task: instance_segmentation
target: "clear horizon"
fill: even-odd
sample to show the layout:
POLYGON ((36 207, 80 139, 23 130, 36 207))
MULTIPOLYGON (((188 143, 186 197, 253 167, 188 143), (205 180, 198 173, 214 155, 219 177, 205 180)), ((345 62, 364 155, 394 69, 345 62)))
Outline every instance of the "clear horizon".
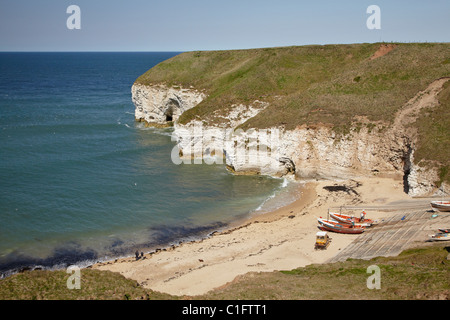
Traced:
POLYGON ((448 16, 450 9, 450 1, 438 0, 432 2, 414 1, 353 1, 349 0, 337 2, 329 0, 314 3, 303 1, 282 0, 275 2, 267 0, 229 1, 225 3, 203 0, 180 1, 176 0, 161 2, 141 0, 132 0, 127 2, 99 0, 94 2, 87 0, 43 0, 31 2, 24 0, 0 0, 0 52, 179 52, 203 50, 223 50, 312 45, 389 42, 411 43, 424 42, 450 42, 450 20, 448 16), (365 23, 371 15, 365 11, 372 5, 380 6, 381 29, 369 29, 365 23), (69 29, 68 24, 72 14, 67 12, 71 4, 80 7, 80 29, 69 29))

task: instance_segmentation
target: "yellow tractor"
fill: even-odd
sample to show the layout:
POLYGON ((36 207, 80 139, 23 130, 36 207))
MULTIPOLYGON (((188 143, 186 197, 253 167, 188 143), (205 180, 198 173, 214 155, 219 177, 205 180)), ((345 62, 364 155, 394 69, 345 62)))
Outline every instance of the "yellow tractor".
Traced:
POLYGON ((323 231, 321 231, 316 233, 316 236, 315 249, 326 249, 330 243, 331 242, 331 238, 329 237, 327 232, 323 231))

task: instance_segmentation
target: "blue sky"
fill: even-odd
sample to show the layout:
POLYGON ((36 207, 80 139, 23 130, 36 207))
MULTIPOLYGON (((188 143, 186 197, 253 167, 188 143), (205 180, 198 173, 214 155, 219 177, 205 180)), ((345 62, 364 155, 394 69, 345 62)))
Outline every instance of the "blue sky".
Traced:
POLYGON ((160 0, 0 0, 0 51, 180 51, 236 49, 313 44, 380 42, 450 42, 450 0, 419 1, 393 0, 388 1, 374 0, 333 1, 329 0, 304 1, 298 0, 239 0, 160 0), (369 30, 366 26, 366 21, 370 15, 366 13, 367 6, 377 4, 381 10, 381 30, 369 30), (65 12, 69 5, 78 5, 81 10, 81 30, 69 30, 65 24, 70 15, 65 12))

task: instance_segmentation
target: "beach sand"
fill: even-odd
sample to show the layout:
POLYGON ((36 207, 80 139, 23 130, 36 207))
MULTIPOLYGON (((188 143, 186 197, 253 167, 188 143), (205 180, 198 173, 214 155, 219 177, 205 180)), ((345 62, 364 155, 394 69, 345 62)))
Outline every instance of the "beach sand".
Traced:
POLYGON ((127 258, 96 264, 93 268, 118 272, 128 278, 134 279, 146 288, 175 295, 186 296, 200 295, 231 282, 238 276, 250 272, 267 272, 277 270, 289 270, 315 263, 324 263, 338 253, 354 240, 357 235, 350 235, 331 233, 332 242, 326 250, 315 250, 314 245, 318 217, 327 217, 327 210, 339 211, 340 207, 345 206, 341 213, 359 214, 366 205, 367 218, 379 220, 393 213, 389 210, 377 211, 377 207, 396 201, 400 203, 411 199, 403 190, 403 182, 401 178, 396 179, 375 177, 341 181, 315 181, 306 183, 299 191, 300 197, 293 203, 267 214, 255 215, 226 231, 214 233, 211 237, 199 241, 182 243, 178 246, 145 255, 143 259, 127 258), (332 191, 323 188, 336 185, 349 187, 344 191, 332 191), (355 210, 348 210, 349 206, 355 210))

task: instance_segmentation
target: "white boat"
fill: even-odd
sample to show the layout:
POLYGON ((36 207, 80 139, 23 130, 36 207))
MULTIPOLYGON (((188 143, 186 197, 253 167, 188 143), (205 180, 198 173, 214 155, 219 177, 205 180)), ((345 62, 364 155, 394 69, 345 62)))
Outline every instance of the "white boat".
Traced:
POLYGON ((450 201, 431 201, 431 206, 436 209, 442 212, 450 212, 450 201))

